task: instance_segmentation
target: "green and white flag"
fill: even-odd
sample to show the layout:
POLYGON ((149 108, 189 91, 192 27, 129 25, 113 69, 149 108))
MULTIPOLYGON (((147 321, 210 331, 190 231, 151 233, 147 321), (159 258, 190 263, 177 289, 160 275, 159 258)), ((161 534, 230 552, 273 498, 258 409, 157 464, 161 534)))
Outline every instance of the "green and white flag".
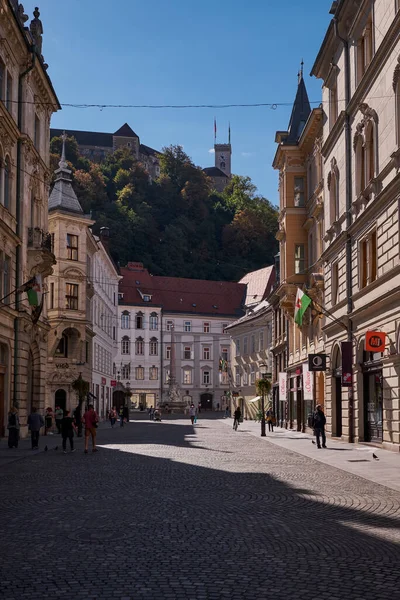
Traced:
POLYGON ((301 327, 302 325, 303 317, 305 312, 312 301, 311 298, 304 294, 300 288, 298 288, 296 297, 295 308, 294 318, 295 322, 301 327))
POLYGON ((41 302, 43 290, 42 285, 42 278, 41 274, 37 274, 34 279, 33 285, 27 290, 28 301, 31 306, 39 306, 41 302))

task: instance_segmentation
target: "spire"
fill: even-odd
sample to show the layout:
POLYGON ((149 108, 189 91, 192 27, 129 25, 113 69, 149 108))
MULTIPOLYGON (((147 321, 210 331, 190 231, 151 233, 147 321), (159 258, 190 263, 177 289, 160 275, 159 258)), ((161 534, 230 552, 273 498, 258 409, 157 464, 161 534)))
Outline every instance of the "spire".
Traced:
POLYGON ((298 86, 290 120, 288 130, 288 136, 285 141, 286 143, 293 144, 297 143, 297 142, 300 137, 306 123, 311 112, 311 109, 305 84, 303 77, 304 62, 302 61, 299 73, 298 74, 298 86))
POLYGON ((49 211, 58 209, 76 213, 83 214, 83 210, 72 186, 72 171, 68 167, 66 159, 66 154, 65 145, 67 137, 65 130, 62 136, 62 149, 61 158, 59 164, 59 168, 55 172, 56 177, 53 189, 50 195, 48 205, 49 211))

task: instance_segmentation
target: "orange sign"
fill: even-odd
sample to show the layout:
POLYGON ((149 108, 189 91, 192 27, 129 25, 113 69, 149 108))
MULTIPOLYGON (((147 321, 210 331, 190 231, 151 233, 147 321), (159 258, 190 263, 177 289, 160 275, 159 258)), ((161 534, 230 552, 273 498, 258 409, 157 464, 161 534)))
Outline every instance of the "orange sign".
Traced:
POLYGON ((384 332, 368 331, 366 333, 366 351, 373 352, 384 352, 385 348, 386 335, 384 332))

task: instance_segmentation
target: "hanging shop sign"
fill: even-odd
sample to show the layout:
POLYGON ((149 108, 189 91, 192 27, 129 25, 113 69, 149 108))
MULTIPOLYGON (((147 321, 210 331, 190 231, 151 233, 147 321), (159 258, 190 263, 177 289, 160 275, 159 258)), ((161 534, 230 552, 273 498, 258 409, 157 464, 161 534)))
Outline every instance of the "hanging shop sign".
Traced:
POLYGON ((326 367, 327 355, 325 354, 309 354, 308 357, 308 365, 309 371, 326 371, 326 367))
POLYGON ((307 363, 302 364, 303 378, 303 400, 313 400, 313 373, 310 371, 307 363))
POLYGON ((342 387, 352 387, 352 342, 347 341, 345 342, 341 342, 342 364, 342 387))
POLYGON ((280 401, 287 401, 287 373, 285 372, 281 372, 283 373, 279 373, 279 397, 280 401))
POLYGON ((380 352, 384 352, 385 348, 386 339, 386 335, 384 332, 372 331, 366 331, 366 342, 365 346, 367 351, 376 353, 380 352))
POLYGON ((111 380, 110 382, 110 386, 112 387, 116 387, 117 383, 117 381, 115 380, 111 380))

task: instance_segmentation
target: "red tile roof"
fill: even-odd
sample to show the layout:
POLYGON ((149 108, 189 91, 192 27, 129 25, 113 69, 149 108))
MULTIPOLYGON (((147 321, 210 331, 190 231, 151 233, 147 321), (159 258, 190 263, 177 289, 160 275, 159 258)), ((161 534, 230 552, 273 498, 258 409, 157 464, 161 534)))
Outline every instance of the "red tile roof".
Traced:
POLYGON ((119 292, 123 294, 123 299, 119 302, 124 305, 133 305, 148 306, 154 305, 161 306, 165 312, 186 313, 206 315, 241 317, 243 313, 242 309, 246 295, 246 285, 238 283, 168 277, 153 276, 139 263, 128 263, 128 266, 120 269, 123 278, 120 282, 119 292), (140 293, 139 288, 143 294, 151 295, 151 302, 144 302, 140 293))

